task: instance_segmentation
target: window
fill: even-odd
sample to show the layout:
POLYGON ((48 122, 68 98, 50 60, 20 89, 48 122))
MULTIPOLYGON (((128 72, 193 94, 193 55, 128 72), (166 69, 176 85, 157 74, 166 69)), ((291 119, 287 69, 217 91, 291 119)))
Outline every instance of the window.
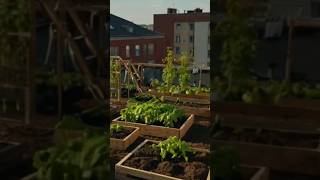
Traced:
POLYGON ((148 51, 147 44, 144 44, 143 47, 144 56, 147 56, 148 55, 148 51))
POLYGON ((140 56, 140 45, 136 45, 135 48, 135 56, 138 57, 140 56))
POLYGON ((179 43, 180 43, 180 35, 177 35, 176 38, 176 42, 179 43))
POLYGON ((176 54, 180 54, 180 47, 176 47, 176 54))
POLYGON ((193 43, 193 36, 189 36, 189 42, 192 43, 193 43))
POLYGON ((148 45, 148 55, 152 56, 153 54, 154 56, 154 44, 150 43, 148 45))
POLYGON ((110 55, 113 56, 118 56, 119 54, 119 48, 117 47, 110 47, 110 55))
POLYGON ((195 24, 191 23, 189 25, 191 31, 195 30, 194 29, 194 25, 195 24))
POLYGON ((130 57, 130 46, 128 45, 126 45, 126 56, 127 58, 130 57))

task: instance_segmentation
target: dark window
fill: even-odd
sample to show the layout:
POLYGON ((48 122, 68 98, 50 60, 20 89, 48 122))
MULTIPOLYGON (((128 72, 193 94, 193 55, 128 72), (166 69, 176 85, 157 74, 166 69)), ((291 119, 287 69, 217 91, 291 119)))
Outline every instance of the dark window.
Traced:
POLYGON ((110 55, 113 56, 118 56, 119 54, 119 48, 117 47, 110 47, 110 55))
POLYGON ((192 43, 194 39, 193 40, 193 36, 190 36, 189 39, 190 43, 192 43))
POLYGON ((178 34, 176 37, 176 42, 179 43, 180 43, 180 36, 178 34))
POLYGON ((152 56, 153 54, 154 56, 154 44, 150 43, 149 45, 148 43, 148 55, 152 56))
POLYGON ((194 25, 195 24, 191 23, 189 25, 191 31, 195 30, 194 29, 194 25))
POLYGON ((140 45, 136 45, 135 48, 135 53, 136 57, 139 57, 140 55, 140 45))
POLYGON ((176 47, 176 54, 180 54, 180 47, 176 47))

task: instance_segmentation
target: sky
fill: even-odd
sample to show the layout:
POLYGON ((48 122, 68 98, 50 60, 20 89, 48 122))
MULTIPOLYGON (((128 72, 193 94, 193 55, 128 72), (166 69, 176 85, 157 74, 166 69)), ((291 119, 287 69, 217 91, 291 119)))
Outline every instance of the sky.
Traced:
POLYGON ((110 0, 110 13, 133 22, 137 24, 153 24, 153 14, 164 14, 167 12, 167 8, 170 7, 177 8, 179 13, 183 13, 185 9, 186 10, 192 10, 196 8, 201 8, 205 12, 210 12, 210 0, 110 0))

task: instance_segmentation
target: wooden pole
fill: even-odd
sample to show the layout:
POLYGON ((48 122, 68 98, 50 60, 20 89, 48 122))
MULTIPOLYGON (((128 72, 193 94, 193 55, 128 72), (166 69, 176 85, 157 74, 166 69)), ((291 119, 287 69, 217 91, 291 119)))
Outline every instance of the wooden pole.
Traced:
POLYGON ((288 42, 287 57, 285 73, 285 82, 288 83, 290 82, 291 78, 291 74, 292 58, 292 47, 293 47, 292 45, 293 41, 294 25, 294 21, 292 20, 290 20, 288 25, 289 25, 288 42))
POLYGON ((35 47, 36 39, 36 22, 35 5, 36 5, 34 0, 29 0, 28 6, 30 17, 30 23, 31 27, 30 30, 31 36, 30 40, 29 55, 27 58, 27 62, 26 66, 27 72, 26 76, 27 82, 25 101, 26 101, 25 106, 25 124, 30 124, 34 114, 35 109, 36 105, 35 107, 34 86, 35 88, 34 81, 35 62, 36 56, 36 45, 35 47))
MULTIPOLYGON (((61 31, 58 30, 57 33, 57 76, 58 84, 57 88, 58 96, 58 120, 62 120, 63 114, 63 71, 64 57, 65 41, 64 37, 61 31)), ((63 7, 65 6, 61 5, 58 9, 58 17, 60 18, 61 22, 65 22, 65 11, 63 7)))

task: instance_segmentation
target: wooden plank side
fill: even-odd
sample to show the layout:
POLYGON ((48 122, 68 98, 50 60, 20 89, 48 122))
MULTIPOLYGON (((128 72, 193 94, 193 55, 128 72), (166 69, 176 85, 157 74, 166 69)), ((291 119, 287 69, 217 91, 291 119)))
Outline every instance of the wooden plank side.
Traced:
POLYGON ((275 170, 278 170, 286 172, 300 173, 310 175, 320 175, 319 168, 320 170, 320 153, 319 149, 296 148, 294 147, 285 147, 270 145, 266 145, 251 143, 247 143, 232 141, 228 141, 218 140, 212 139, 213 149, 215 148, 228 146, 233 148, 239 153, 241 161, 246 164, 250 164, 260 166, 265 166, 275 170))
POLYGON ((134 128, 135 130, 125 138, 123 139, 110 138, 110 144, 112 148, 113 149, 122 150, 126 150, 132 143, 136 141, 140 134, 140 128, 131 126, 124 126, 127 127, 134 128))
POLYGON ((192 114, 180 128, 181 129, 164 127, 160 126, 150 125, 139 123, 135 123, 123 121, 120 121, 120 117, 117 118, 112 121, 114 123, 119 124, 125 126, 130 126, 139 127, 142 135, 147 135, 151 136, 167 138, 171 136, 176 136, 180 138, 182 138, 194 123, 194 115, 192 114))
MULTIPOLYGON (((146 140, 139 145, 116 164, 115 171, 116 169, 116 174, 125 175, 129 175, 137 177, 142 178, 149 180, 182 180, 182 179, 171 177, 143 170, 133 168, 126 166, 123 165, 123 163, 127 160, 136 152, 148 142, 159 143, 159 141, 150 140, 146 140)), ((194 150, 202 152, 209 152, 208 150, 202 149, 193 148, 194 150)), ((208 177, 210 177, 210 170, 209 173, 208 177)))
POLYGON ((282 129, 283 130, 293 130, 297 132, 301 132, 305 133, 308 132, 315 133, 319 133, 320 129, 320 121, 316 119, 298 119, 294 118, 290 119, 278 117, 268 118, 270 117, 253 116, 249 116, 241 114, 221 114, 220 117, 220 121, 223 126, 242 127, 256 128, 260 128, 278 130, 282 129))

